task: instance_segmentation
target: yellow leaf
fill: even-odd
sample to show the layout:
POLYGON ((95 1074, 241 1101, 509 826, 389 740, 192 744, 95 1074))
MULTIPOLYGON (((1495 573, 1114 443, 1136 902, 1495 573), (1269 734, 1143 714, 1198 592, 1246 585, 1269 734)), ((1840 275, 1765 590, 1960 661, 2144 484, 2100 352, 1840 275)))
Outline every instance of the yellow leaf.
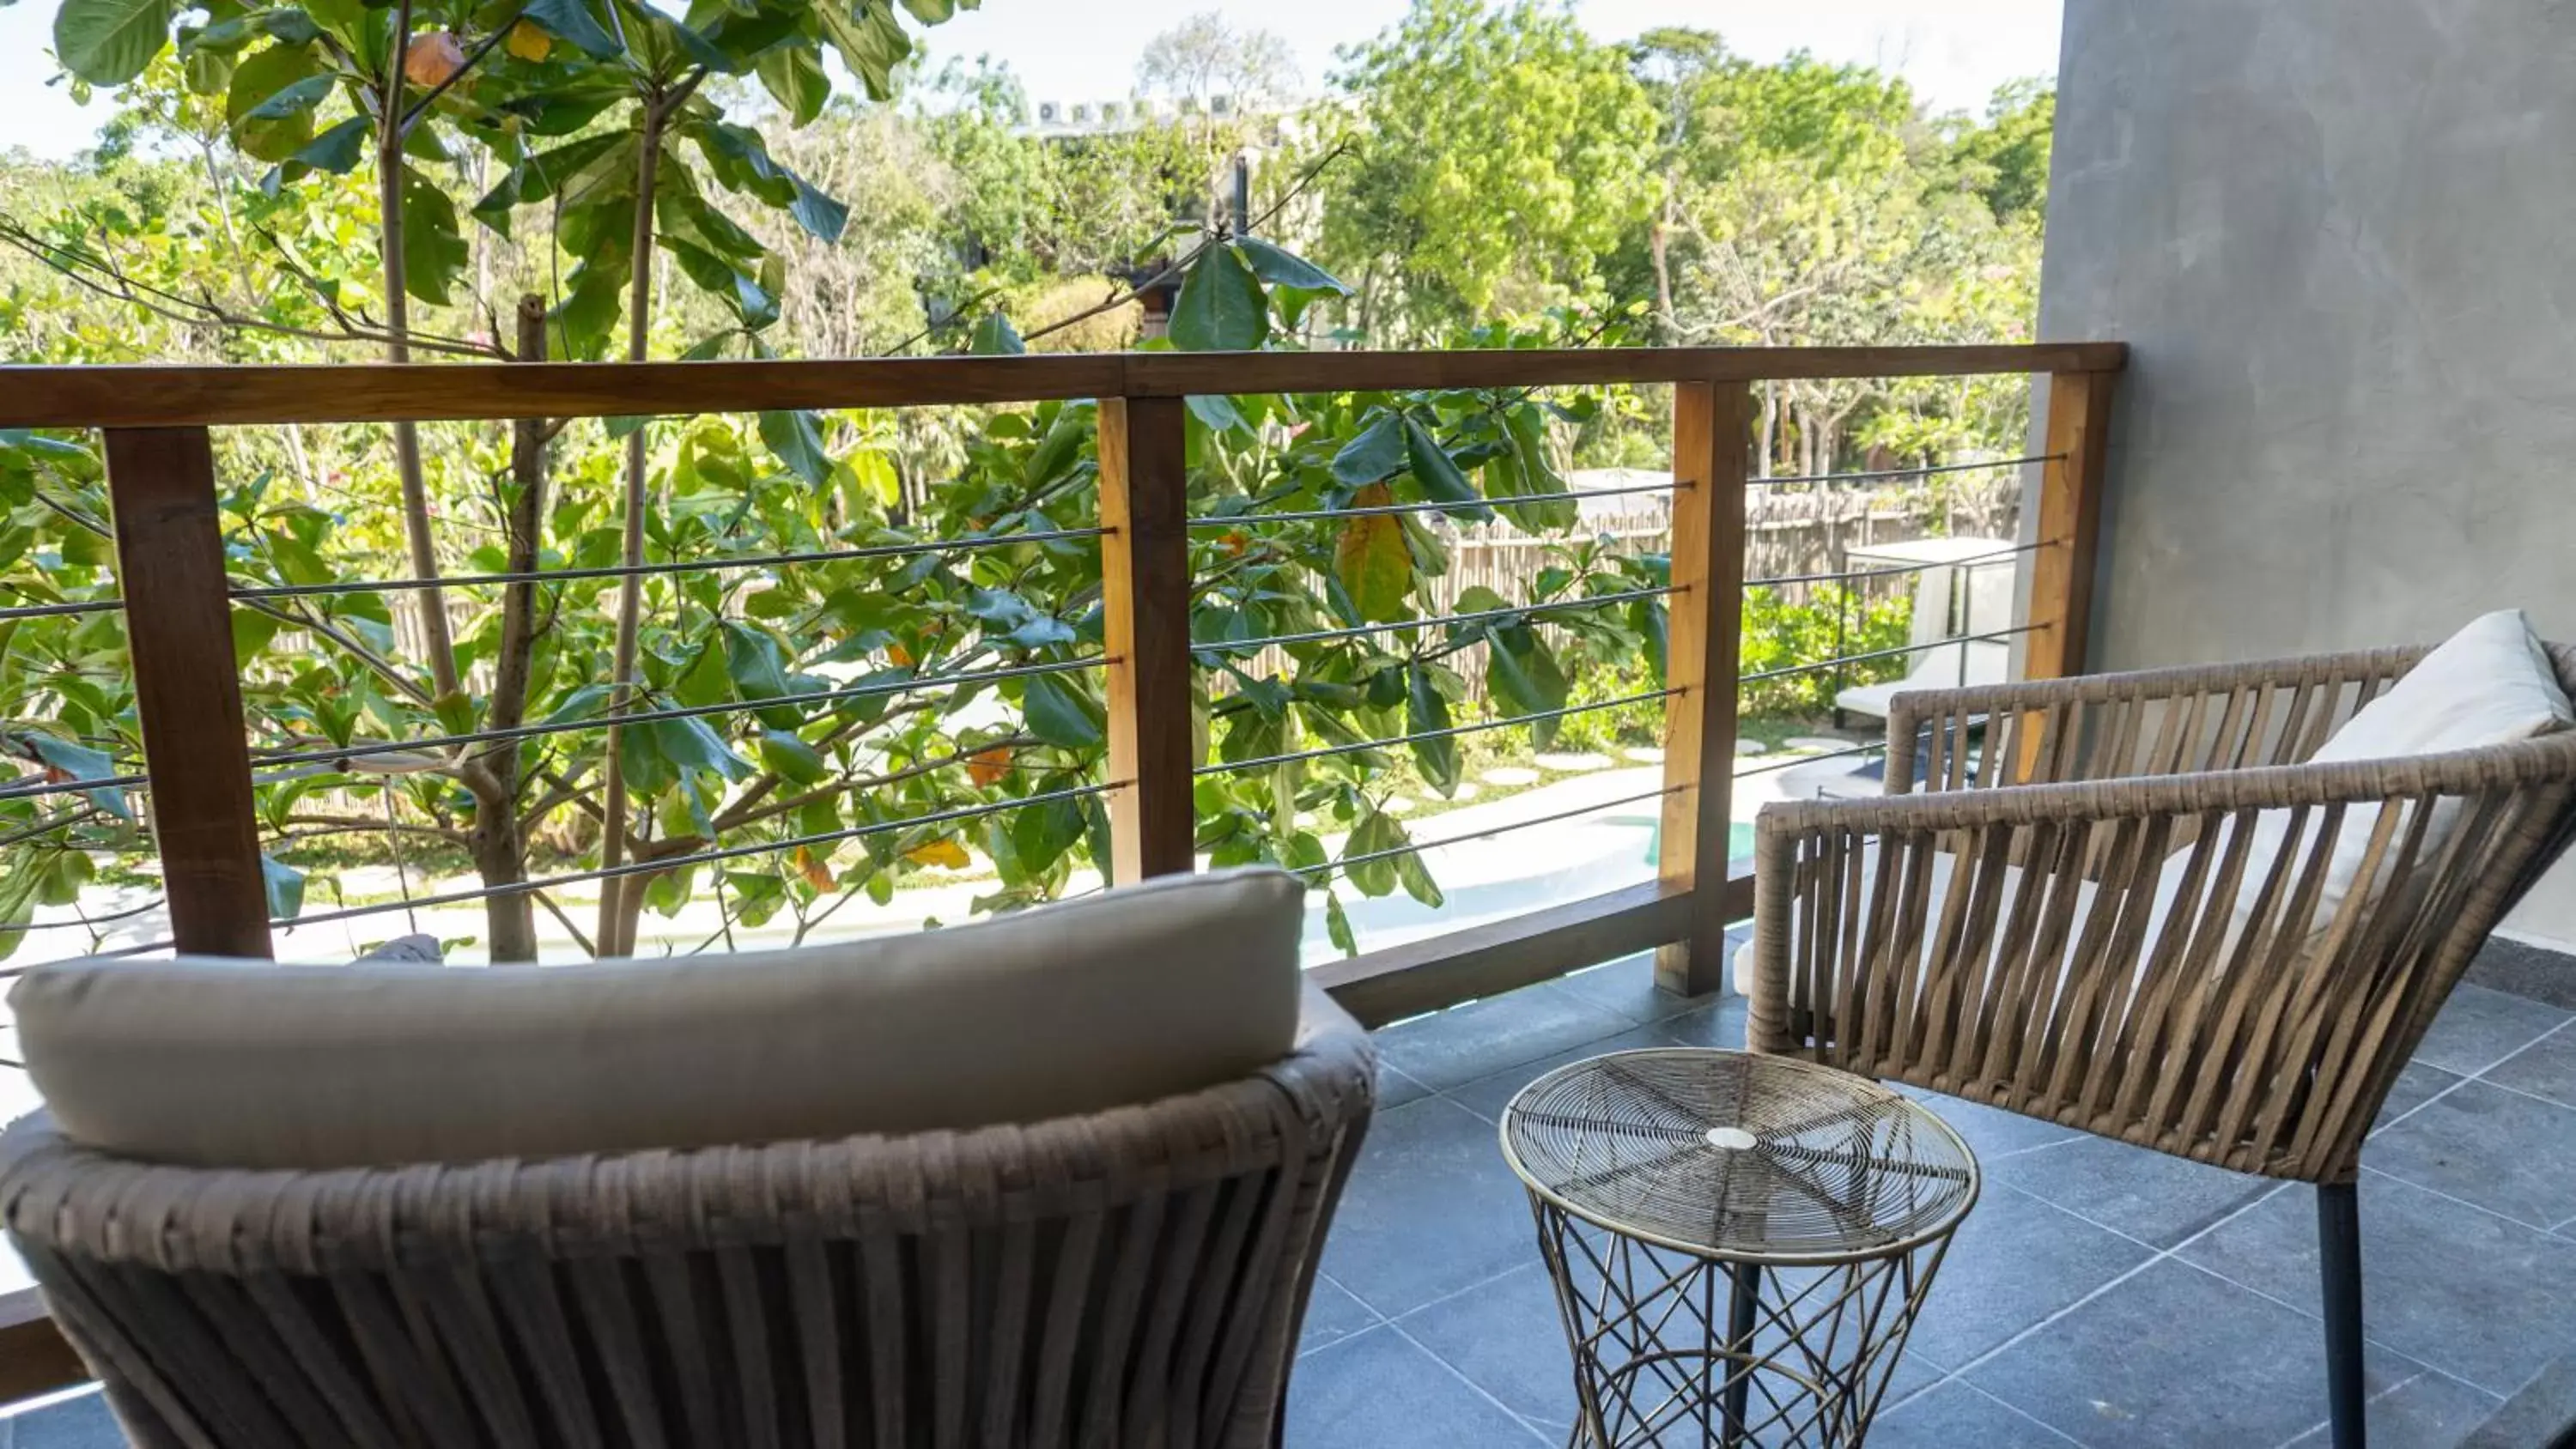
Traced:
POLYGON ((834 889, 835 879, 825 858, 816 854, 808 847, 799 847, 793 852, 792 861, 809 885, 819 893, 827 893, 834 889))
POLYGON ((513 57, 532 62, 542 62, 551 51, 551 39, 546 32, 528 21, 522 20, 514 24, 504 40, 504 47, 513 57))
POLYGON ((918 864, 936 866, 952 870, 963 870, 969 866, 969 857, 964 847, 955 838, 944 838, 913 848, 905 853, 906 859, 918 864))
POLYGON ((888 645, 887 654, 890 662, 899 667, 910 667, 914 662, 914 655, 899 642, 888 645))
POLYGON ((998 746, 972 755, 968 762, 970 778, 977 787, 988 787, 1011 774, 1014 752, 1007 747, 998 746))
MULTIPOLYGON (((1335 574, 1363 618, 1370 621, 1392 621, 1401 617, 1412 580, 1412 562, 1397 515, 1377 514, 1352 518, 1344 524, 1335 547, 1335 574)), ((1392 500, 1388 486, 1378 482, 1359 489, 1349 502, 1352 508, 1383 507, 1392 500)))

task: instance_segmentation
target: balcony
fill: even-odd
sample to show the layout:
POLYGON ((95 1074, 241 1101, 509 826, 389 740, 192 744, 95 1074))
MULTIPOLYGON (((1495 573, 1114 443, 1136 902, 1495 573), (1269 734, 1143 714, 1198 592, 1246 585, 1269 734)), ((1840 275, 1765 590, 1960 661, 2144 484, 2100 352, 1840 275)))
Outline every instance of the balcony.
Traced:
MULTIPOLYGON (((2024 678, 2071 676, 2083 661, 2110 404, 2125 354, 2115 343, 1976 348, 1113 356, 891 362, 0 372, 0 425, 103 429, 140 698, 144 775, 161 844, 169 935, 132 948, 265 956, 283 929, 477 903, 489 890, 277 917, 263 887, 249 783, 255 770, 345 762, 377 746, 250 750, 227 616, 275 593, 226 576, 214 510, 213 427, 1099 399, 1099 513, 1061 532, 1104 551, 1100 652, 1015 671, 1098 670, 1106 681, 1106 763, 1100 776, 963 813, 972 818, 1063 800, 1102 801, 1119 878, 1192 871, 1204 845, 1193 780, 1274 759, 1209 760, 1192 740, 1191 552, 1183 401, 1190 396, 1607 383, 1672 386, 1670 581, 1548 608, 1658 601, 1669 614, 1662 753, 1635 792, 1588 791, 1561 813, 1529 810, 1383 852, 1451 849, 1620 807, 1652 821, 1653 864, 1547 902, 1506 886, 1313 965, 1310 976, 1378 1035, 1382 1106, 1325 1254, 1289 1401, 1294 1445, 1563 1442, 1571 1385, 1522 1195, 1495 1150, 1494 1121, 1511 1092, 1553 1063, 1641 1044, 1742 1045, 1746 1013, 1724 970, 1757 884, 1731 829, 1775 782, 1737 755, 1738 652, 1748 493, 1782 481, 1753 474, 1741 443, 1752 379, 1843 375, 2033 373, 2048 403, 2027 542, 2007 550, 2025 576, 2016 617, 1950 643, 2010 641, 2024 678)), ((1962 1101, 1932 1100, 1984 1159, 1988 1183, 1911 1346, 1875 1444, 2320 1443, 2326 1393, 2307 1196, 2247 1177, 1962 1101)), ((2576 1348, 2560 1307, 2576 1290, 2576 1202, 2555 1163, 2576 1161, 2576 1069, 2559 1005, 2464 985, 2397 1084, 2362 1160, 2372 1246, 2367 1375, 2376 1444, 2459 1445, 2576 1348)), ((80 1374, 29 1294, 0 1299, 0 1398, 59 1392, 80 1374)), ((0 1419, 13 1446, 113 1442, 93 1398, 0 1419)), ((534 883, 616 880, 729 857, 713 848, 534 883)), ((919 823, 903 820, 756 845, 771 852, 919 823)), ((414 752, 488 742, 471 731, 385 745, 414 752)), ((17 787, 58 794, 103 789, 94 777, 17 787)), ((1300 759, 1363 750, 1377 741, 1281 750, 1300 759)), ((593 724, 573 720, 504 731, 504 740, 593 724)), ((1342 635, 1443 624, 1345 625, 1342 635)))

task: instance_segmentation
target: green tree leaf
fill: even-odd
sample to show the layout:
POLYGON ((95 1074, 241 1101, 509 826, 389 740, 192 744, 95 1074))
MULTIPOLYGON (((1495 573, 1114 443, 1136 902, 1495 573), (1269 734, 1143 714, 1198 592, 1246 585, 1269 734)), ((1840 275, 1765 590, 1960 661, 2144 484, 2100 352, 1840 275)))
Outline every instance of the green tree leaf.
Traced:
POLYGON ((1326 893, 1326 919, 1329 937, 1334 946, 1342 951, 1346 957, 1358 955, 1358 946, 1355 934, 1338 894, 1329 890, 1326 893))
POLYGON ((1046 743, 1068 749, 1092 749, 1103 743, 1105 735, 1094 704, 1062 675, 1034 675, 1023 680, 1023 711, 1030 731, 1046 743))
POLYGON ((1406 466, 1407 443, 1406 421, 1400 413, 1383 413, 1335 452, 1329 467, 1335 480, 1353 487, 1379 482, 1406 466))
POLYGON ((1402 424, 1408 468, 1431 500, 1460 506, 1444 510, 1449 516, 1484 522, 1494 516, 1451 457, 1419 422, 1407 415, 1402 424))
MULTIPOLYGON (((1452 725, 1448 703, 1428 668, 1417 664, 1408 670, 1406 724, 1407 735, 1447 729, 1452 725)), ((1445 799, 1454 793, 1460 778, 1458 743, 1454 735, 1415 741, 1411 747, 1417 768, 1427 784, 1445 799)))
POLYGON ((1240 411, 1229 397, 1222 394, 1189 394, 1184 400, 1191 414, 1213 431, 1226 432, 1247 429, 1247 424, 1240 411))
POLYGON ((763 730, 758 742, 758 752, 763 766, 791 784, 808 785, 822 780, 830 771, 820 752, 789 730, 763 730))
POLYGON ((405 290, 420 300, 436 305, 446 304, 452 284, 470 261, 470 250, 461 235, 454 205, 442 190, 417 169, 405 165, 402 183, 405 290))
POLYGON ((53 46, 64 68, 83 81, 102 86, 120 86, 140 75, 165 45, 176 7, 172 0, 65 0, 55 19, 53 46))
POLYGON ((1358 860, 1362 857, 1398 849, 1408 843, 1405 832, 1394 818, 1372 807, 1346 839, 1341 859, 1358 862, 1344 868, 1343 875, 1365 896, 1375 898, 1390 894, 1397 886, 1398 874, 1392 857, 1375 860, 1358 860))
POLYGON ((1257 348, 1269 333, 1268 303, 1259 281, 1232 247, 1221 243, 1209 245, 1187 271, 1170 319, 1169 336, 1176 346, 1187 351, 1247 351, 1257 348))
MULTIPOLYGON (((827 242, 839 240, 847 221, 847 208, 813 187, 795 172, 773 160, 758 132, 721 122, 692 125, 685 133, 696 140, 717 181, 728 189, 751 193, 774 205, 784 207, 809 234, 827 242)), ((826 4, 821 10, 827 14, 833 7, 826 4)))
POLYGON ((275 44, 247 56, 236 66, 227 88, 226 115, 235 139, 245 153, 257 159, 278 162, 294 156, 313 135, 313 110, 334 83, 328 74, 317 74, 318 63, 310 47, 275 44))
MULTIPOLYGON (((279 89, 246 113, 243 119, 274 121, 305 114, 309 118, 309 114, 331 90, 335 78, 325 74, 307 76, 279 89)), ((303 52, 290 50, 289 55, 303 52)))
POLYGON ((890 6, 875 4, 845 6, 828 1, 815 7, 816 16, 851 72, 860 79, 872 99, 881 102, 893 99, 895 91, 894 72, 911 55, 912 44, 899 25, 890 6))
POLYGON ((819 415, 809 410, 787 410, 761 413, 758 420, 760 435, 771 451, 796 477, 812 487, 821 488, 829 482, 833 471, 819 429, 819 415))
POLYGON ((522 13, 524 18, 558 38, 572 44, 595 59, 610 60, 624 53, 615 37, 596 20, 584 0, 531 0, 522 13))
POLYGON ((792 125, 805 126, 819 116, 830 94, 830 81, 813 51, 795 46, 778 46, 761 55, 755 69, 765 89, 787 109, 792 125))
POLYGON ((1320 267, 1269 242, 1247 236, 1234 239, 1233 243, 1258 279, 1265 284, 1348 295, 1352 290, 1339 279, 1320 267))
POLYGON ((370 122, 364 116, 353 116, 337 124, 315 137, 291 158, 295 163, 336 175, 345 175, 354 169, 363 158, 372 133, 370 122))
MULTIPOLYGON (((777 698, 792 692, 782 648, 768 633, 743 623, 728 621, 722 626, 726 673, 734 687, 737 697, 747 702, 777 698)), ((754 711, 763 724, 775 730, 792 730, 799 722, 798 710, 792 705, 754 711)))
POLYGON ((1393 858, 1399 882, 1408 895, 1423 905, 1436 910, 1445 905, 1445 896, 1423 863, 1419 853, 1407 853, 1393 858))
POLYGON ((971 335, 969 350, 973 355, 1022 355, 1026 350, 1023 340, 1006 315, 999 311, 992 311, 978 321, 971 335))
POLYGON ((1546 456, 1544 413, 1536 406, 1523 403, 1505 415, 1509 448, 1486 465, 1485 472, 1489 485, 1500 484, 1499 493, 1535 501, 1523 503, 1497 503, 1501 512, 1524 532, 1536 534, 1570 530, 1580 522, 1580 507, 1546 456))
POLYGON ((266 907, 270 918, 281 922, 299 917, 304 901, 306 878, 305 872, 263 853, 260 858, 266 907))

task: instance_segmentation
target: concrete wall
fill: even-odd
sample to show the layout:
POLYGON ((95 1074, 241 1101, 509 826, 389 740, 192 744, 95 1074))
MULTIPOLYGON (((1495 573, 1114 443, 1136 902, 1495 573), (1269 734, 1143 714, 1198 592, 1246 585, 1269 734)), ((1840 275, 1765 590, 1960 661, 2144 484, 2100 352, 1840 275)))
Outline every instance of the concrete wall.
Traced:
MULTIPOLYGON (((2480 610, 2519 605, 2549 638, 2576 638, 2576 3, 2563 0, 2067 0, 2040 335, 2128 340, 2136 350, 2115 418, 2091 664, 2100 670, 2438 638, 2480 610)), ((2564 870, 2514 920, 2526 935, 2576 942, 2576 871, 2564 870)))

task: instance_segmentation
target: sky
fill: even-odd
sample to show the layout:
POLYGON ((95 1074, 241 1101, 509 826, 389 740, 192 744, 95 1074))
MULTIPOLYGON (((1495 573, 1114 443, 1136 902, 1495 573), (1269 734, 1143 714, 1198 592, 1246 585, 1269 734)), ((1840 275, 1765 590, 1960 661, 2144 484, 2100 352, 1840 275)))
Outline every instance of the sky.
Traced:
MULTIPOLYGON (((1571 0, 1577 18, 1600 40, 1623 40, 1655 26, 1715 28, 1736 52, 1767 61, 1803 48, 1828 61, 1866 63, 1903 74, 1935 109, 1979 110, 1999 83, 2056 71, 2061 0, 1571 0)), ((930 34, 936 56, 991 54, 1017 71, 1034 100, 1087 101, 1122 97, 1130 91, 1136 58, 1146 39, 1197 12, 1216 10, 1238 27, 1276 30, 1296 49, 1309 88, 1318 87, 1333 67, 1333 48, 1366 39, 1394 24, 1408 6, 1403 0, 1133 0, 988 0, 930 34)), ((19 146, 42 157, 64 157, 90 144, 109 104, 101 97, 85 109, 71 101, 63 85, 48 85, 54 0, 0 4, 0 151, 19 146)))

